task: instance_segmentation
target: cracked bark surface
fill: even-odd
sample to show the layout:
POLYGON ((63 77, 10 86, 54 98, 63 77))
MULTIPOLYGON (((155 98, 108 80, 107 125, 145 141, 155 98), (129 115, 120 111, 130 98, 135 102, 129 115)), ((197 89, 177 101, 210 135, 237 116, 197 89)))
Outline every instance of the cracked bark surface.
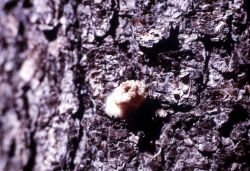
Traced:
POLYGON ((91 170, 250 170, 250 119, 250 4, 248 0, 225 1, 221 0, 173 0, 92 0, 8 0, 0 2, 0 142, 0 170, 9 171, 91 170), (147 84, 147 99, 130 121, 109 118, 104 112, 105 99, 120 83, 127 80, 141 80, 147 84))

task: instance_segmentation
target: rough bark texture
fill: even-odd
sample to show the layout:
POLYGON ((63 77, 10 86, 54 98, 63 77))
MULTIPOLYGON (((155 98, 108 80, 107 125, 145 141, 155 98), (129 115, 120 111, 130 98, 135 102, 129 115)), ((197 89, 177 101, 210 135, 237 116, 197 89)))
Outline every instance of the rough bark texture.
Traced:
POLYGON ((69 171, 94 170, 250 170, 250 164, 250 47, 250 0, 84 0, 0 0, 0 135, 0 171, 36 171, 65 170, 69 171), (147 84, 147 100, 129 121, 108 118, 104 112, 105 99, 110 92, 122 82, 128 80, 141 80, 147 84))

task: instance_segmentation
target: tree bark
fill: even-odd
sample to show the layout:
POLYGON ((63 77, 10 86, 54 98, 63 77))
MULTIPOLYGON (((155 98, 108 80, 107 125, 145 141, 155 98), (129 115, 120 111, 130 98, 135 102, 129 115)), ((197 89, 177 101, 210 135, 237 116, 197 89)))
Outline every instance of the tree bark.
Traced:
POLYGON ((0 2, 0 155, 0 171, 52 171, 63 170, 67 171, 96 170, 250 170, 250 165, 250 48, 250 4, 248 0, 217 1, 205 0, 88 0, 6 0, 0 2), (147 84, 147 98, 138 111, 131 114, 131 118, 126 120, 110 118, 104 112, 106 98, 114 88, 126 80, 139 80, 147 84))

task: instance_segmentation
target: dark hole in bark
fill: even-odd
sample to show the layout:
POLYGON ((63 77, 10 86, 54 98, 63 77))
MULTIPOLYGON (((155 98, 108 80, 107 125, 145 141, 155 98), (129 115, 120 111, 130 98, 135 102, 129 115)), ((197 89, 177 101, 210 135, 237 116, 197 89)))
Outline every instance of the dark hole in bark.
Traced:
POLYGON ((15 154, 16 144, 15 139, 13 139, 10 146, 10 151, 9 149, 8 155, 9 157, 13 157, 15 154))
POLYGON ((18 33, 21 35, 23 35, 25 31, 25 27, 22 21, 20 21, 18 29, 18 33))
POLYGON ((30 0, 24 0, 23 5, 24 8, 31 8, 33 5, 30 0))
POLYGON ((220 134, 224 137, 229 137, 230 134, 233 129, 233 125, 240 122, 241 121, 243 121, 249 117, 249 115, 245 109, 240 105, 236 105, 233 107, 233 111, 229 114, 229 120, 223 124, 222 123, 222 127, 219 130, 220 134))
POLYGON ((249 0, 245 0, 245 8, 247 12, 247 20, 250 21, 250 1, 249 0))
POLYGON ((174 94, 174 98, 177 100, 179 100, 180 99, 180 95, 178 94, 174 94))
POLYGON ((178 37, 179 33, 179 27, 175 27, 177 28, 171 28, 169 37, 167 39, 163 37, 159 42, 153 45, 153 47, 149 48, 141 46, 140 47, 141 50, 145 53, 146 57, 147 58, 149 59, 149 63, 152 65, 154 65, 158 64, 157 55, 160 53, 171 51, 174 51, 179 49, 179 41, 178 37))
POLYGON ((118 43, 118 47, 125 52, 127 52, 129 50, 129 46, 130 42, 128 41, 123 41, 125 42, 118 43))
POLYGON ((57 37, 58 30, 60 26, 61 25, 58 25, 53 28, 54 29, 48 30, 44 30, 43 32, 45 36, 48 41, 52 41, 56 39, 57 37))
POLYGON ((187 74, 187 75, 181 78, 181 81, 185 84, 187 85, 189 83, 190 77, 189 79, 189 74, 187 74))

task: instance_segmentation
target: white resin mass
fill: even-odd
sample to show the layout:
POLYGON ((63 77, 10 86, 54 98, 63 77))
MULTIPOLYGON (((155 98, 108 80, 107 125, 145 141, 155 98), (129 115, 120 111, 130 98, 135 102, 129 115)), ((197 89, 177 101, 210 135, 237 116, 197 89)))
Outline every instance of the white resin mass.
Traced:
POLYGON ((105 107, 105 111, 108 116, 116 118, 124 118, 128 117, 130 113, 132 113, 137 110, 140 105, 141 105, 145 98, 145 87, 143 83, 139 81, 130 80, 122 83, 116 88, 115 89, 110 96, 108 96, 105 107))

